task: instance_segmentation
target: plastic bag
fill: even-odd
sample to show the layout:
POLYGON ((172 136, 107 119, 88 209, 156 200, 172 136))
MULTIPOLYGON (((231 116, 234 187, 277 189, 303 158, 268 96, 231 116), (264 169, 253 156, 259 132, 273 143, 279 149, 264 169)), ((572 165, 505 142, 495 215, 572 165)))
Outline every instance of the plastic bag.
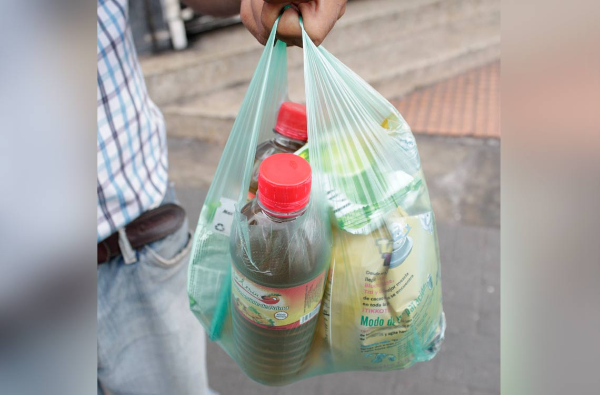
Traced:
MULTIPOLYGON (((303 29, 305 81, 309 144, 296 153, 309 161, 312 168, 312 188, 307 212, 286 233, 286 242, 274 243, 280 251, 270 252, 279 258, 294 247, 291 241, 308 232, 322 241, 319 257, 328 261, 327 280, 314 280, 311 290, 324 296, 317 306, 318 315, 310 318, 315 329, 310 345, 300 352, 292 337, 275 337, 283 332, 272 329, 273 338, 261 340, 274 346, 261 352, 243 350, 248 346, 240 342, 239 321, 231 320, 237 309, 259 307, 245 317, 262 327, 272 325, 284 314, 273 309, 272 318, 264 299, 247 306, 239 302, 239 273, 232 269, 232 251, 246 250, 245 258, 259 275, 271 275, 276 264, 261 265, 260 241, 276 238, 276 229, 249 224, 243 214, 257 145, 269 137, 280 105, 287 97, 286 44, 275 40, 276 24, 258 65, 222 156, 199 219, 189 268, 188 289, 191 309, 209 333, 249 376, 263 384, 280 385, 315 375, 352 370, 382 371, 405 368, 417 362, 431 359, 436 354, 443 339, 445 324, 441 298, 440 263, 435 223, 415 141, 409 127, 395 108, 372 88, 322 47, 316 47, 303 29), (297 356, 293 363, 282 363, 277 359, 286 353, 297 356), (286 368, 272 368, 278 363, 286 368)), ((297 264, 288 259, 278 262, 290 273, 297 264)), ((273 293, 269 302, 278 304, 281 295, 273 293)), ((310 261, 310 257, 299 258, 301 262, 310 261)))

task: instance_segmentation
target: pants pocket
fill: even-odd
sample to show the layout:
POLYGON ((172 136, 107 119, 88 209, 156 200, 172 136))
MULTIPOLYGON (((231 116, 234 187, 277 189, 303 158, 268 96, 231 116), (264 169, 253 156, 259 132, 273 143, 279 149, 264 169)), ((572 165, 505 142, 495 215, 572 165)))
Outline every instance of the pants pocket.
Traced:
POLYGON ((188 258, 192 245, 192 236, 191 232, 187 230, 187 226, 185 224, 179 230, 163 239, 144 247, 143 252, 150 262, 158 266, 167 268, 176 266, 188 258))

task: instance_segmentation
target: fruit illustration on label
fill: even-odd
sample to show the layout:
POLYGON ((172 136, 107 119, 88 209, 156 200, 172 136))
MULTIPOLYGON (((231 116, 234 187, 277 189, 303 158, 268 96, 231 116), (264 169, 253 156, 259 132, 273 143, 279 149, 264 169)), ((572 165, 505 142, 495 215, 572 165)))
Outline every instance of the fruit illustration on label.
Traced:
POLYGON ((261 301, 264 303, 271 305, 278 303, 280 300, 279 296, 282 296, 279 294, 268 294, 270 295, 265 295, 261 296, 261 301))

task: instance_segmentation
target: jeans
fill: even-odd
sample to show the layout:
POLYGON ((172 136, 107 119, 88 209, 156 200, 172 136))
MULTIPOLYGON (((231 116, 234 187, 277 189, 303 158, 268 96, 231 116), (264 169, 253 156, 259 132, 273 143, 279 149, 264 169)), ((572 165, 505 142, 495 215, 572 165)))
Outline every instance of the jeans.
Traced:
MULTIPOLYGON (((125 264, 123 255, 99 266, 97 275, 98 305, 97 311, 98 363, 98 394, 149 394, 200 395, 209 394, 206 367, 206 341, 203 329, 189 309, 186 287, 187 269, 192 240, 186 219, 182 227, 174 233, 133 253, 134 263, 125 264)), ((175 201, 174 190, 170 187, 162 204, 175 201)))

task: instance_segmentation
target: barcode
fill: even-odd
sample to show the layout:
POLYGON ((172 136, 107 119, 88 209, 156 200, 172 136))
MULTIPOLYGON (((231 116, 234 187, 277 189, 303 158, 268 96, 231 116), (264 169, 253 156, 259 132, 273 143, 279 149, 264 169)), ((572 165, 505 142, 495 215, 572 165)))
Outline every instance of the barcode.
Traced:
POLYGON ((300 321, 300 325, 301 325, 307 322, 317 315, 320 309, 321 303, 319 302, 318 304, 312 311, 305 315, 301 317, 300 321))

